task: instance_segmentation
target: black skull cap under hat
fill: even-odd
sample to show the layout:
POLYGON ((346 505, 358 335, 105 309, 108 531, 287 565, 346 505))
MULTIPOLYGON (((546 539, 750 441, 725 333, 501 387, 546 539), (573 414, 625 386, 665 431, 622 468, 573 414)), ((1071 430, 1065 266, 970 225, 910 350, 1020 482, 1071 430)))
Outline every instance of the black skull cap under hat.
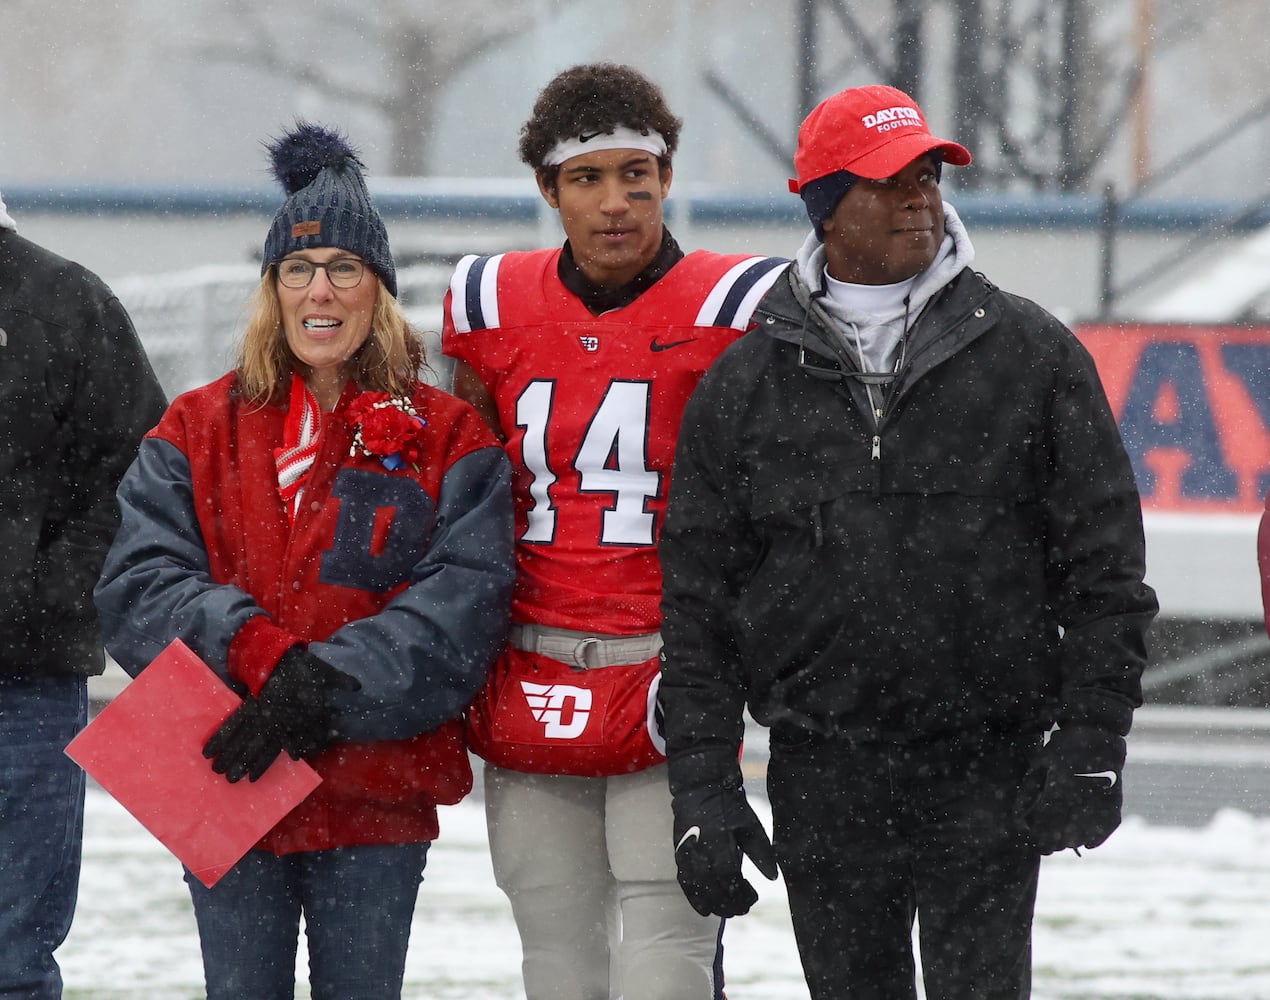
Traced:
POLYGON ((274 217, 264 245, 261 273, 287 255, 298 250, 333 247, 358 255, 372 269, 394 298, 397 293, 396 269, 384 224, 369 194, 363 175, 364 164, 343 135, 322 126, 300 121, 287 133, 266 143, 274 175, 288 197, 274 217))

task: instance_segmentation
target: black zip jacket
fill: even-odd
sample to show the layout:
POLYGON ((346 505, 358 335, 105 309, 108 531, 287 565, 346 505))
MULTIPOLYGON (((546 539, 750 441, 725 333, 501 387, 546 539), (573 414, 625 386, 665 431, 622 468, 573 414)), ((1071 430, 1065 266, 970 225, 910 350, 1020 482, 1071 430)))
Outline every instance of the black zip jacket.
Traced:
POLYGON ((162 415, 165 399, 124 308, 97 276, 6 229, 0 229, 0 556, 0 678, 100 673, 105 665, 91 595, 118 521, 115 490, 143 435, 162 415))
POLYGON ((678 444, 667 519, 661 538, 665 658, 661 689, 670 756, 717 749, 734 755, 741 736, 743 705, 763 725, 869 741, 923 742, 1039 732, 1055 721, 1086 721, 1126 734, 1140 699, 1146 629, 1158 609, 1153 591, 1143 583, 1144 546, 1139 499, 1129 462, 1091 359, 1070 331, 1036 304, 1001 291, 967 268, 936 295, 909 331, 903 368, 892 390, 875 386, 873 408, 846 351, 836 347, 828 320, 792 267, 755 312, 759 327, 728 349, 707 374, 687 406, 678 444))

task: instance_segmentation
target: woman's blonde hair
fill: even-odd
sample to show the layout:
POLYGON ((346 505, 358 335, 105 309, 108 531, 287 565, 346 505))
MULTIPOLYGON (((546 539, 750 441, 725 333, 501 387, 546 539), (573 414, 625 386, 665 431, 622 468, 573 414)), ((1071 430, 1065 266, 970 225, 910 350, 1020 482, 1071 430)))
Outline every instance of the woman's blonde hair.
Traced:
MULTIPOLYGON (((292 373, 306 374, 306 367, 291 351, 284 335, 274 267, 265 271, 249 305, 250 314, 239 346, 236 364, 239 391, 245 400, 262 405, 285 401, 292 373)), ((361 390, 383 392, 396 396, 409 396, 424 364, 423 336, 409 324, 399 303, 380 281, 371 319, 371 331, 365 343, 347 363, 347 374, 361 390)), ((367 276, 378 280, 368 269, 367 276)))

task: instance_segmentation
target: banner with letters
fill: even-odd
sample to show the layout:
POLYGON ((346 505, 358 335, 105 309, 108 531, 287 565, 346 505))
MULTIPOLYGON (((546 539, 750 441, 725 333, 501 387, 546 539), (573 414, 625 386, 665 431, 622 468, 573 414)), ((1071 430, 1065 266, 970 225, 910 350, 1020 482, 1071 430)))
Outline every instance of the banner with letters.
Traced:
POLYGON ((1079 324, 1075 334, 1093 355, 1136 473, 1144 510, 1157 512, 1242 514, 1261 513, 1270 483, 1270 327, 1139 324, 1079 324))

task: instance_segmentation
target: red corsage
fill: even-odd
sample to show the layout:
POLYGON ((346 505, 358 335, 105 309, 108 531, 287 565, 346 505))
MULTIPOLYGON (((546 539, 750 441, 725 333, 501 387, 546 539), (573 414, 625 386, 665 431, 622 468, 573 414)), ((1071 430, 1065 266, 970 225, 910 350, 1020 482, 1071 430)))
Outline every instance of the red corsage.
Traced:
POLYGON ((410 400, 378 392, 363 392, 348 404, 347 417, 354 427, 354 437, 350 456, 362 455, 379 459, 387 470, 392 471, 408 466, 418 472, 423 458, 423 437, 422 432, 425 422, 417 413, 410 400))

